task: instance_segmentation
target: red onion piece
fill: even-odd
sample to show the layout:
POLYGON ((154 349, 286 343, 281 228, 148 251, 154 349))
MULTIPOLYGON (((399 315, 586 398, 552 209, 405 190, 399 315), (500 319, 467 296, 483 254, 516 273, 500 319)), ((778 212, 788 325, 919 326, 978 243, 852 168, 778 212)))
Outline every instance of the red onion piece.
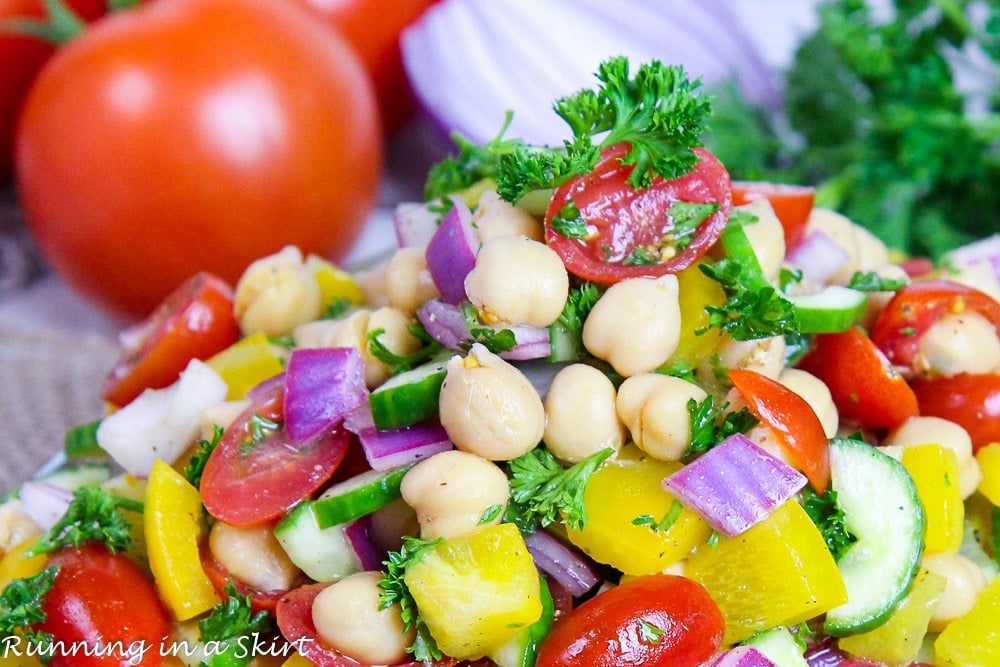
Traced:
POLYGON ((382 569, 382 561, 386 559, 386 554, 380 551, 373 543, 369 536, 371 525, 371 515, 366 515, 345 527, 345 533, 354 551, 362 570, 367 571, 378 571, 382 569))
POLYGON ((550 334, 549 329, 527 325, 516 325, 507 328, 513 332, 516 343, 515 347, 500 354, 502 358, 509 360, 522 360, 543 359, 551 356, 550 334))
POLYGON ((839 271, 850 259, 846 251, 829 236, 821 231, 813 231, 804 238, 786 257, 786 261, 792 268, 800 270, 805 278, 810 282, 819 285, 823 284, 839 271))
POLYGON ((362 406, 345 417, 344 426, 347 430, 357 435, 368 463, 373 470, 385 471, 409 465, 438 453, 451 450, 454 446, 440 422, 434 419, 393 430, 379 430, 375 426, 369 405, 366 401, 362 406))
POLYGON ((345 416, 366 401, 365 366, 359 352, 353 348, 318 348, 293 350, 289 359, 285 374, 285 394, 284 398, 285 428, 291 443, 304 442, 339 424, 345 416))
POLYGON ((457 305, 445 303, 437 298, 427 302, 418 310, 417 315, 418 320, 432 338, 448 348, 457 351, 461 349, 460 345, 469 340, 470 334, 463 313, 457 305))
POLYGON ((397 243, 400 248, 409 247, 426 248, 438 227, 439 215, 429 210, 426 204, 422 203, 406 202, 398 205, 393 215, 393 222, 397 243))
POLYGON ((245 397, 253 402, 257 402, 264 396, 270 393, 273 388, 284 383, 286 373, 282 372, 263 381, 248 391, 245 397))
POLYGON ((471 224, 471 213, 462 201, 455 201, 454 207, 447 213, 428 244, 425 255, 427 266, 432 279, 445 303, 458 304, 466 300, 465 278, 475 265, 478 242, 471 224))
POLYGON ((982 263, 989 265, 995 273, 998 281, 1000 281, 1000 234, 995 234, 989 237, 956 249, 949 253, 948 257, 952 265, 960 268, 982 263))
POLYGON ((760 448, 742 434, 734 434, 698 458, 664 480, 663 486, 683 504, 697 512, 716 530, 729 537, 739 535, 766 518, 775 509, 804 487, 807 482, 805 476, 760 448))
POLYGON ((53 527, 65 513, 73 498, 73 493, 61 487, 42 481, 27 481, 20 487, 19 496, 23 509, 34 522, 45 531, 53 527))
POLYGON ((537 530, 525 539, 525 544, 539 569, 563 586, 575 597, 580 597, 589 591, 600 582, 600 577, 586 558, 576 550, 564 544, 551 535, 541 530, 537 530))
POLYGON ((751 646, 739 646, 717 655, 703 667, 776 667, 775 663, 768 658, 756 648, 751 646))
POLYGON ((515 363, 515 367, 523 373, 543 400, 546 398, 553 379, 558 372, 573 362, 561 362, 555 363, 544 361, 529 360, 531 361, 515 363))

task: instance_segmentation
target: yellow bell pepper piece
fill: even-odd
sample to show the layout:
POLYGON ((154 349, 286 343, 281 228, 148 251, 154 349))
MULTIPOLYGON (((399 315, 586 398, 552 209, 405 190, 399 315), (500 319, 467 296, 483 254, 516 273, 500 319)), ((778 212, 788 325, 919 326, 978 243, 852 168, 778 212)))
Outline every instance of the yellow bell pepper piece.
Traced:
POLYGON ((263 332, 257 332, 241 340, 207 360, 206 364, 220 375, 229 388, 226 400, 239 400, 245 398, 247 392, 261 382, 282 372, 284 367, 280 358, 263 332))
POLYGON ((12 644, 9 651, 5 651, 4 643, 0 643, 0 667, 44 667, 42 663, 35 657, 26 655, 26 643, 22 636, 20 644, 15 648, 12 644), (16 655, 15 652, 21 653, 22 655, 16 655))
POLYGON ((156 460, 151 471, 144 515, 149 563, 161 597, 178 620, 186 620, 212 608, 220 600, 202 567, 199 555, 199 543, 203 535, 201 500, 198 491, 172 468, 161 460, 156 460))
POLYGON ((1000 506, 1000 443, 991 443, 979 449, 975 456, 983 475, 983 479, 978 488, 981 493, 988 498, 993 505, 1000 506))
POLYGON ((293 653, 283 664, 282 667, 314 667, 312 662, 297 653, 293 653))
POLYGON ((25 556, 28 549, 36 543, 38 538, 34 537, 19 544, 8 551, 0 561, 0 592, 15 579, 29 578, 38 574, 43 570, 48 559, 47 555, 41 555, 30 557, 25 556))
POLYGON ((930 618, 946 587, 946 579, 923 569, 915 579, 910 592, 885 623, 872 631, 839 639, 840 648, 854 655, 868 660, 890 664, 907 664, 916 659, 927 631, 930 618))
POLYGON ((591 476, 584 493, 584 503, 588 520, 582 531, 570 528, 567 533, 569 540, 597 561, 611 565, 628 575, 644 575, 661 572, 688 555, 695 546, 705 542, 712 530, 694 511, 684 508, 668 531, 654 531, 647 525, 633 525, 638 516, 649 515, 660 521, 671 509, 676 499, 661 487, 663 479, 682 467, 680 463, 653 460, 632 444, 622 449, 617 458, 609 461, 591 476))
POLYGON ((920 500, 924 508, 926 526, 925 553, 954 553, 958 551, 963 537, 964 505, 958 481, 959 475, 957 458, 953 450, 936 444, 904 447, 901 462, 913 480, 920 500))
POLYGON ((962 667, 997 667, 1000 663, 1000 577, 980 592, 971 610, 963 616, 950 623, 935 641, 936 665, 962 667))
POLYGON ((778 625, 790 626, 819 615, 847 601, 847 592, 837 567, 818 530, 798 503, 791 499, 778 508, 764 521, 733 538, 721 538, 714 547, 708 544, 701 546, 688 562, 685 575, 702 584, 719 606, 726 622, 723 644, 739 642, 762 630, 778 625))
POLYGON ((720 285, 707 276, 699 269, 699 265, 695 264, 677 274, 679 285, 679 302, 681 318, 680 338, 676 350, 663 366, 667 368, 679 364, 696 367, 700 359, 709 357, 716 349, 721 338, 721 331, 717 328, 709 328, 709 315, 705 309, 706 304, 720 306, 726 302, 726 296, 720 285), (696 332, 702 329, 707 329, 700 336, 696 332))
POLYGON ((353 305, 363 305, 365 301, 364 294, 360 287, 350 274, 340 269, 333 264, 315 255, 308 255, 305 265, 312 271, 320 290, 322 301, 322 309, 325 313, 334 301, 341 299, 346 299, 353 305))
POLYGON ((473 533, 447 540, 425 553, 421 559, 407 568, 404 580, 418 607, 429 631, 444 653, 459 659, 477 659, 487 654, 539 619, 542 613, 538 572, 518 530, 512 523, 482 528, 473 533))

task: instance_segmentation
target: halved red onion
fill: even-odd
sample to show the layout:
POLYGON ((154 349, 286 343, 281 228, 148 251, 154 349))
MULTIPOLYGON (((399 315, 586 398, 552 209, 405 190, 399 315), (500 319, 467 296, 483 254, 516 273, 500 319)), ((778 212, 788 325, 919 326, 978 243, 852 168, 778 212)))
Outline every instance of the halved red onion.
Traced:
POLYGON ((822 285, 840 270, 850 259, 848 253, 828 235, 821 231, 810 232, 786 257, 786 263, 793 268, 802 272, 804 278, 817 285, 822 285))
POLYGON ((374 544, 369 535, 371 524, 371 516, 367 515, 345 526, 344 531, 363 571, 378 571, 382 569, 382 561, 386 559, 386 554, 380 551, 374 544))
POLYGON ((718 654, 703 667, 776 667, 775 663, 768 658, 756 648, 751 646, 740 646, 718 654))
POLYGON ((434 299, 425 303, 417 312, 417 318, 430 336, 447 348, 457 351, 461 349, 461 344, 469 340, 470 334, 463 314, 458 305, 446 303, 438 299, 434 299))
POLYGON ((805 486, 807 479, 802 474, 760 448, 742 434, 734 434, 701 456, 664 480, 663 486, 683 504, 698 513, 712 528, 729 537, 739 535, 766 518, 777 508, 805 486))
POLYGON ((393 222, 397 243, 400 248, 409 247, 426 248, 438 228, 439 214, 429 210, 426 203, 405 202, 398 205, 393 215, 393 222))
POLYGON ((365 366, 359 352, 353 348, 295 349, 291 354, 285 371, 285 393, 284 397, 285 429, 292 443, 304 442, 339 424, 345 416, 366 402, 365 366))
POLYGON ((426 248, 425 258, 430 275, 444 302, 454 304, 458 304, 466 300, 465 278, 475 265, 478 243, 474 230, 471 225, 471 214, 467 206, 459 200, 455 200, 454 207, 445 215, 444 219, 435 231, 426 248))
POLYGON ((525 544, 539 569, 563 586, 575 597, 579 597, 588 592, 600 582, 600 577, 590 562, 582 553, 566 545, 551 535, 541 530, 537 530, 525 539, 525 544))
POLYGON ((65 513, 73 498, 73 493, 63 488, 44 481, 27 481, 20 487, 19 496, 23 509, 34 522, 45 531, 53 527, 65 513))
POLYGON ((387 430, 380 430, 375 426, 368 403, 366 402, 346 417, 344 423, 345 428, 358 436, 363 451, 372 469, 382 471, 389 470, 412 464, 438 453, 451 450, 454 446, 440 422, 433 419, 397 429, 387 430))

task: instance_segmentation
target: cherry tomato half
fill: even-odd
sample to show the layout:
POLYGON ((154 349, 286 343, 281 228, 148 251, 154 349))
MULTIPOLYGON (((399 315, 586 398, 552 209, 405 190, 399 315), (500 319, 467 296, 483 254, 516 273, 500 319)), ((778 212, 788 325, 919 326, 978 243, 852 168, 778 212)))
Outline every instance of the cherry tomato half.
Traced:
POLYGON ((642 665, 646 667, 697 667, 711 657, 721 644, 724 628, 723 617, 718 607, 701 585, 684 577, 657 574, 637 578, 601 594, 582 604, 556 623, 550 635, 544 640, 538 656, 537 667, 624 667, 642 665))
POLYGON ((1000 373, 986 374, 964 374, 927 380, 917 380, 912 384, 922 415, 939 417, 956 423, 967 430, 975 451, 992 442, 1000 442, 1000 373))
POLYGON ((692 172, 673 180, 654 178, 649 188, 637 190, 626 182, 633 167, 620 164, 620 160, 628 150, 627 145, 618 144, 602 152, 601 160, 591 173, 571 179, 555 191, 545 215, 546 241, 560 256, 571 273, 596 283, 610 284, 629 278, 677 273, 691 265, 718 240, 726 224, 731 206, 729 175, 721 163, 708 151, 700 148, 693 149, 699 160, 692 172), (635 251, 650 247, 660 248, 674 224, 667 212, 676 202, 717 203, 720 208, 697 227, 693 240, 682 250, 671 257, 650 265, 630 265, 625 263, 635 251), (597 229, 596 233, 583 239, 570 238, 555 230, 551 222, 571 202, 578 209, 583 220, 597 229))
POLYGON ((344 457, 352 436, 347 430, 340 429, 324 433, 305 443, 291 443, 282 425, 284 389, 283 383, 275 383, 253 399, 251 405, 226 430, 206 464, 201 483, 202 500, 210 514, 221 521, 238 526, 256 525, 277 519, 295 504, 312 494, 331 478, 344 457), (262 426, 261 418, 279 425, 275 431, 262 426), (254 438, 254 429, 260 432, 260 437, 254 438))
POLYGON ((821 423, 810 405, 796 393, 777 382, 755 371, 738 369, 729 371, 729 378, 748 404, 748 409, 772 430, 798 469, 804 473, 815 490, 822 494, 829 484, 830 476, 829 444, 821 423))
POLYGON ((131 661, 129 655, 84 655, 83 650, 67 656, 57 651, 49 663, 50 667, 124 667, 128 665, 155 667, 164 661, 160 653, 161 642, 169 641, 172 621, 159 598, 153 582, 131 561, 123 554, 113 554, 102 545, 90 545, 57 553, 49 564, 61 566, 52 588, 45 597, 44 609, 47 619, 36 628, 49 633, 69 647, 75 642, 85 642, 91 646, 120 641, 125 648, 141 646, 148 647, 141 660, 131 661))
POLYGON ((893 364, 908 367, 916 356, 921 336, 946 313, 977 312, 991 322, 1000 336, 1000 304, 988 295, 971 287, 946 280, 935 280, 908 284, 900 289, 882 311, 872 331, 871 339, 893 364))
POLYGON ((127 346, 122 356, 106 378, 102 396, 106 401, 120 407, 130 402, 147 388, 157 389, 173 384, 192 358, 203 360, 230 346, 240 338, 239 326, 233 314, 233 290, 222 280, 210 274, 200 272, 180 286, 142 323, 133 330, 136 340, 127 346))
POLYGON ((732 183, 733 206, 740 206, 762 198, 767 199, 771 205, 783 228, 786 247, 790 252, 802 239, 808 219, 814 205, 815 187, 760 182, 738 181, 732 183))
POLYGON ((888 361, 885 356, 861 330, 855 327, 841 333, 820 335, 815 338, 812 350, 799 362, 799 367, 819 377, 828 387, 842 419, 855 420, 863 429, 892 428, 918 413, 917 401, 912 389, 888 361))

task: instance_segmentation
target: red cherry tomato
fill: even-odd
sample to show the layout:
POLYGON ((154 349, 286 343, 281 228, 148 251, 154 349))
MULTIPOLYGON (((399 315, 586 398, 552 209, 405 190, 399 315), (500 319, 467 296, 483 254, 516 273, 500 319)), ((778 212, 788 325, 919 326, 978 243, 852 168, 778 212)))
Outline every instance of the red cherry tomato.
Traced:
POLYGON ((75 288, 105 306, 136 315, 145 315, 180 282, 199 270, 210 269, 233 284, 250 262, 292 243, 305 251, 337 258, 347 252, 373 203, 381 165, 381 136, 370 80, 346 42, 302 9, 282 0, 160 0, 101 20, 61 50, 43 70, 24 105, 18 132, 16 167, 20 198, 28 221, 46 258, 75 288))
POLYGON ((861 427, 869 429, 892 428, 918 413, 917 400, 912 390, 869 338, 857 327, 841 333, 820 335, 815 338, 813 348, 799 363, 799 367, 819 377, 829 388, 841 418, 858 422, 861 427))
POLYGON ((137 335, 135 341, 127 346, 123 354, 106 378, 102 396, 106 401, 120 407, 130 402, 147 388, 158 389, 172 384, 192 359, 204 360, 238 341, 241 332, 233 314, 233 290, 220 279, 208 273, 198 273, 180 286, 142 323, 133 330, 137 335))
POLYGON ((908 367, 916 356, 920 337, 946 313, 976 312, 988 319, 1000 335, 1000 304, 988 295, 968 286, 945 280, 935 280, 908 284, 900 289, 882 311, 872 331, 871 339, 893 364, 908 367))
POLYGON ((629 278, 677 273, 695 262, 718 240, 725 226, 731 206, 728 172, 712 154, 703 149, 693 149, 699 160, 693 171, 677 179, 669 180, 655 178, 649 188, 636 190, 626 182, 633 168, 619 163, 627 150, 627 145, 620 144, 603 151, 601 160, 591 173, 571 179, 555 191, 545 215, 546 241, 561 257, 571 273, 596 283, 610 284, 629 278), (699 225, 694 238, 686 248, 670 258, 654 265, 627 265, 623 263, 633 250, 648 246, 659 247, 674 224, 666 212, 678 201, 696 203, 719 203, 719 210, 699 225), (571 201, 580 211, 582 219, 597 229, 597 233, 584 239, 569 238, 552 228, 552 220, 571 201))
POLYGON ((168 612, 160 601, 152 581, 123 554, 113 554, 103 546, 91 544, 57 553, 49 563, 61 567, 53 586, 45 597, 44 609, 47 619, 36 628, 49 633, 69 647, 75 642, 85 642, 91 646, 120 641, 125 648, 142 646, 148 648, 141 661, 130 662, 129 655, 87 655, 81 650, 75 655, 64 655, 56 650, 49 667, 124 667, 128 665, 158 666, 164 661, 160 653, 161 642, 169 642, 171 622, 168 612))
POLYGON ((964 374, 927 380, 917 380, 912 384, 922 415, 939 417, 957 423, 968 431, 975 451, 992 442, 1000 442, 1000 373, 986 374, 964 374))
POLYGON ((785 450, 799 469, 804 473, 815 490, 822 494, 829 484, 830 476, 829 444, 821 423, 810 405, 796 393, 777 382, 759 373, 748 370, 730 370, 728 376, 747 402, 749 410, 772 430, 785 450))
POLYGON ((759 182, 737 181, 732 183, 733 206, 740 206, 762 198, 769 201, 783 227, 787 251, 793 249, 801 240, 810 214, 814 205, 815 187, 759 182))
POLYGON ((225 589, 231 581, 241 597, 250 597, 251 611, 256 614, 260 611, 273 611, 281 598, 288 593, 284 590, 278 591, 260 591, 235 578, 213 557, 206 544, 199 551, 201 563, 204 571, 220 598, 226 599, 227 595, 225 589))
POLYGON ((557 622, 549 636, 544 640, 538 656, 537 667, 624 667, 632 665, 650 667, 697 667, 711 657, 720 646, 724 630, 724 623, 720 610, 701 585, 683 577, 668 575, 650 575, 630 581, 588 600, 557 622))
POLYGON ((283 427, 264 431, 258 441, 253 438, 254 421, 259 417, 281 425, 283 421, 284 385, 278 382, 252 401, 251 405, 228 427, 206 464, 201 483, 202 500, 210 514, 221 521, 238 526, 256 525, 277 519, 295 504, 312 494, 331 478, 343 459, 349 445, 351 434, 343 429, 325 433, 305 443, 291 443, 283 427))

